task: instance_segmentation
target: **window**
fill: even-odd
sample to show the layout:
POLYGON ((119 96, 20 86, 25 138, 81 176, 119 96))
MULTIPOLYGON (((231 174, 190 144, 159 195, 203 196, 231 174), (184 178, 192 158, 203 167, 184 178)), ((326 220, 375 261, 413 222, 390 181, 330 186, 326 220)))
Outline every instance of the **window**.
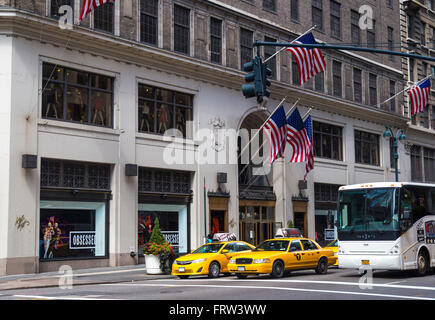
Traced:
POLYGON ((432 130, 435 130, 435 105, 433 105, 432 108, 432 122, 431 120, 432 125, 431 126, 432 130))
POLYGON ((409 80, 410 82, 414 82, 415 76, 415 60, 413 58, 409 58, 409 80))
POLYGON ((427 107, 425 107, 422 112, 421 111, 418 115, 419 120, 419 124, 420 126, 425 128, 429 128, 429 108, 427 107))
POLYGON ((361 41, 360 29, 359 24, 360 16, 359 12, 352 10, 351 11, 351 38, 352 44, 360 45, 361 41))
POLYGON ((434 0, 427 0, 427 8, 433 11, 434 11, 434 0))
POLYGON ((110 77, 53 65, 48 63, 43 63, 43 72, 42 117, 47 118, 70 121, 107 127, 113 127, 113 85, 114 79, 110 77))
POLYGON ((67 5, 74 9, 74 0, 51 0, 50 11, 52 19, 53 18, 58 19, 60 18, 59 9, 61 7, 65 5, 67 5))
POLYGON ((339 3, 332 0, 330 2, 330 18, 331 36, 338 38, 341 38, 341 7, 340 3, 339 3))
POLYGON ((240 49, 241 67, 243 71, 243 65, 246 63, 251 61, 253 57, 253 32, 242 28, 240 30, 240 49))
MULTIPOLYGON (((393 51, 394 51, 394 32, 393 28, 389 27, 387 27, 387 34, 388 50, 393 51)), ((389 58, 391 61, 394 60, 394 56, 393 55, 389 55, 389 58)))
POLYGON ((296 60, 292 54, 292 84, 296 85, 300 85, 299 72, 298 65, 296 61, 296 60))
POLYGON ((357 102, 362 103, 362 72, 360 69, 355 68, 353 69, 353 73, 354 93, 354 100, 357 102))
POLYGON ((337 126, 319 122, 315 121, 313 122, 314 144, 314 155, 318 157, 342 161, 343 159, 342 128, 337 126))
POLYGON ((297 0, 291 0, 290 5, 290 15, 291 19, 295 21, 299 21, 299 1, 297 0))
MULTIPOLYGON (((396 85, 395 82, 396 81, 390 80, 390 97, 394 96, 396 94, 395 85, 396 85)), ((390 100, 390 107, 392 112, 396 112, 396 102, 395 98, 394 98, 390 100)))
POLYGON ((424 169, 425 181, 428 182, 435 182, 435 149, 424 148, 424 169))
POLYGON ((374 48, 376 48, 376 22, 373 18, 372 23, 372 28, 367 28, 367 47, 374 48))
POLYGON ((380 151, 379 146, 379 135, 367 132, 360 131, 355 129, 355 159, 356 163, 366 164, 371 165, 380 166, 380 159, 379 155, 380 151))
POLYGON ((386 3, 387 7, 392 9, 393 7, 393 0, 387 0, 386 3))
POLYGON ((377 106, 377 76, 374 74, 369 74, 369 91, 370 105, 373 106, 377 106))
MULTIPOLYGON (((271 79, 276 79, 276 57, 273 57, 273 58, 266 62, 266 66, 272 71, 271 79)), ((265 46, 264 49, 264 56, 265 60, 272 56, 276 52, 276 48, 272 46, 265 46)), ((265 37, 265 42, 276 42, 276 39, 271 38, 269 37, 265 37)))
POLYGON ((174 51, 186 54, 190 54, 190 10, 180 6, 174 4, 174 51))
POLYGON ((41 174, 40 219, 39 224, 40 228, 39 255, 39 260, 69 259, 103 257, 107 255, 106 245, 107 241, 107 228, 109 201, 111 192, 110 187, 110 165, 104 164, 69 161, 41 158, 41 174))
POLYGON ((315 91, 319 92, 324 93, 324 72, 320 72, 322 73, 318 73, 315 77, 315 91))
POLYGON ((312 0, 312 24, 317 26, 318 31, 319 30, 323 30, 324 29, 323 24, 323 5, 322 1, 324 0, 312 0))
POLYGON ((408 14, 407 17, 407 32, 408 38, 413 38, 414 36, 414 16, 408 14))
POLYGON ((189 194, 191 187, 191 173, 182 171, 162 170, 140 167, 139 170, 138 183, 138 187, 139 193, 147 193, 151 192, 164 193, 189 194))
POLYGON ((312 241, 308 240, 300 240, 302 243, 304 250, 318 250, 318 248, 312 241))
POLYGON ((321 183, 316 183, 314 184, 315 190, 315 202, 320 202, 327 203, 325 202, 336 204, 338 199, 338 192, 340 185, 329 184, 321 183))
POLYGON ((423 181, 422 162, 422 157, 421 153, 422 151, 422 147, 415 145, 414 144, 411 148, 411 180, 414 181, 423 181))
POLYGON ((217 63, 220 64, 222 63, 222 20, 221 20, 211 17, 210 20, 210 58, 211 62, 217 63))
POLYGON ((157 45, 158 29, 158 0, 140 0, 140 36, 141 42, 148 43, 153 45, 157 45))
POLYGON ((271 11, 276 11, 276 7, 275 0, 263 0, 263 9, 265 9, 271 11))
POLYGON ((433 49, 435 48, 435 29, 434 27, 430 27, 431 31, 431 43, 430 48, 433 49))
POLYGON ((192 121, 192 116, 193 96, 188 94, 173 91, 140 84, 139 85, 139 96, 138 119, 138 130, 141 132, 146 132, 159 134, 163 134, 170 129, 177 129, 185 138, 189 134, 187 126, 188 121, 192 121))
POLYGON ((289 250, 289 252, 302 251, 302 248, 300 243, 299 240, 293 240, 291 243, 289 250))
POLYGON ((333 95, 338 97, 342 97, 342 76, 341 74, 342 70, 342 66, 341 62, 335 61, 333 61, 333 95))
POLYGON ((426 24, 422 22, 421 21, 420 28, 420 39, 421 45, 426 46, 426 24))
POLYGON ((108 2, 104 4, 97 7, 94 11, 94 27, 95 29, 111 33, 113 33, 114 29, 114 11, 115 7, 113 2, 108 2))

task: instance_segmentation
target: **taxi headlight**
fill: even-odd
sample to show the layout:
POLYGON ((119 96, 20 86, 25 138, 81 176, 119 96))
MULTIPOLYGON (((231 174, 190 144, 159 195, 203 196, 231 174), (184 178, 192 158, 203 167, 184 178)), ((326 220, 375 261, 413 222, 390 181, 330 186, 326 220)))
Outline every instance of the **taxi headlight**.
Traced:
POLYGON ((206 259, 205 258, 201 259, 193 260, 192 263, 200 263, 206 261, 206 259))
POLYGON ((173 263, 173 264, 177 265, 178 264, 176 259, 173 263))
POLYGON ((236 260, 234 259, 230 259, 229 262, 231 264, 235 264, 236 262, 236 260))
POLYGON ((265 259, 256 259, 252 262, 255 264, 265 263, 269 263, 271 262, 269 258, 268 260, 267 258, 265 259))

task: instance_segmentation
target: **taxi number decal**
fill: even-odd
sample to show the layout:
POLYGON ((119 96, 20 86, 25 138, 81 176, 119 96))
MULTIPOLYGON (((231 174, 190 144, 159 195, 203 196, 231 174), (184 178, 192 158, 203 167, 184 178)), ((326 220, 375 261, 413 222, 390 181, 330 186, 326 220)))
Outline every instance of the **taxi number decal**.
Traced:
POLYGON ((298 253, 296 254, 294 254, 297 260, 299 261, 301 259, 301 255, 298 253))

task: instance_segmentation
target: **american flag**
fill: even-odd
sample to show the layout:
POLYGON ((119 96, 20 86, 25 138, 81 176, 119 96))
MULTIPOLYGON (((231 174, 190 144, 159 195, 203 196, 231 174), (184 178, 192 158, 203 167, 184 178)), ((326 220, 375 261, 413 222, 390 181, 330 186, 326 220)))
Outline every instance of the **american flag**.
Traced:
POLYGON ((90 12, 101 5, 102 5, 108 2, 113 2, 116 0, 83 0, 83 4, 81 14, 79 20, 80 21, 84 19, 90 12))
POLYGON ((282 157, 285 149, 286 133, 287 130, 286 125, 286 115, 283 106, 279 107, 265 124, 263 128, 263 132, 265 133, 268 138, 270 147, 270 151, 269 160, 271 164, 275 159, 282 157))
POLYGON ((428 104, 429 93, 430 95, 431 82, 430 78, 420 83, 413 86, 408 92, 408 93, 410 97, 410 102, 412 114, 413 115, 423 111, 424 107, 428 104))
POLYGON ((306 120, 305 119, 304 125, 310 145, 309 146, 309 151, 308 158, 306 162, 306 169, 304 177, 304 180, 306 180, 307 175, 310 171, 314 169, 314 155, 313 144, 312 123, 311 116, 310 114, 306 120))
MULTIPOLYGON (((312 77, 321 72, 326 71, 326 63, 320 49, 316 48, 291 47, 286 49, 286 51, 290 51, 297 62, 300 82, 301 86, 312 77)), ((316 44, 313 34, 310 32, 294 41, 291 43, 298 44, 316 44)))
POLYGON ((290 162, 294 163, 297 162, 304 162, 308 159, 310 144, 305 126, 303 121, 297 108, 290 116, 287 120, 287 141, 292 147, 290 162))

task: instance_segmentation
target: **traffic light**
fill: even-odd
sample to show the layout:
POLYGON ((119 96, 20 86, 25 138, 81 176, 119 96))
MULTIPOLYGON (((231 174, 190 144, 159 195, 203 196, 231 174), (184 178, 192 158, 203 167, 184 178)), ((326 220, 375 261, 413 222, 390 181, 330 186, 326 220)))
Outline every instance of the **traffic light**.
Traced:
MULTIPOLYGON (((270 90, 268 90, 268 86, 269 88, 271 84, 271 81, 267 78, 270 77, 272 74, 272 70, 265 65, 267 64, 262 64, 262 83, 263 91, 262 89, 263 96, 265 96, 269 98, 271 93, 270 94, 270 90)), ((261 99, 262 101, 262 98, 261 99)))
POLYGON ((258 93, 262 90, 261 79, 261 59, 257 56, 253 60, 249 62, 244 64, 243 68, 245 72, 249 72, 245 76, 245 81, 247 83, 242 85, 242 91, 245 98, 250 98, 258 95, 258 93))
POLYGON ((257 97, 257 102, 260 103, 263 101, 264 96, 269 97, 271 92, 266 88, 271 85, 271 81, 267 78, 272 75, 272 71, 263 64, 261 59, 258 55, 253 60, 249 62, 244 64, 243 68, 245 72, 249 72, 245 76, 246 84, 242 84, 242 90, 243 94, 246 98, 257 97))

